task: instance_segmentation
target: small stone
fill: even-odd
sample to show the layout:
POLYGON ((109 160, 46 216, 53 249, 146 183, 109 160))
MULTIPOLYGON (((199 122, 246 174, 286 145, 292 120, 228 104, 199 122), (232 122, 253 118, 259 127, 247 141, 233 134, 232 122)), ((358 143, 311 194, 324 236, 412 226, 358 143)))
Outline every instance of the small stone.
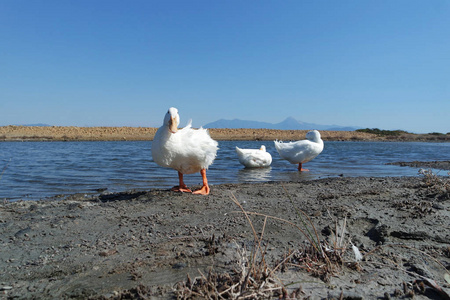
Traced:
POLYGON ((433 203, 432 206, 434 209, 440 210, 444 210, 445 208, 444 206, 439 203, 433 203))
POLYGON ((186 263, 177 263, 173 265, 172 268, 175 269, 182 269, 186 267, 187 266, 186 263))
POLYGON ((105 257, 113 255, 117 253, 118 251, 114 249, 110 249, 112 250, 106 250, 99 253, 99 255, 105 257))

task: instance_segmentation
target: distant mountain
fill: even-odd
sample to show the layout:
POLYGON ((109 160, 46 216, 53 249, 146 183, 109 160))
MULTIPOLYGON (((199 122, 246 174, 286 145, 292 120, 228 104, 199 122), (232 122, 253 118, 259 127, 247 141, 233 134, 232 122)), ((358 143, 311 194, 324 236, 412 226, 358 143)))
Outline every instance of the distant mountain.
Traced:
POLYGON ((346 131, 352 131, 360 128, 359 127, 355 127, 335 125, 323 125, 303 122, 299 121, 292 117, 288 117, 282 122, 273 124, 273 123, 255 121, 245 120, 236 119, 230 120, 221 119, 217 121, 209 123, 203 126, 205 128, 243 128, 266 129, 293 130, 310 130, 314 129, 321 130, 346 131))

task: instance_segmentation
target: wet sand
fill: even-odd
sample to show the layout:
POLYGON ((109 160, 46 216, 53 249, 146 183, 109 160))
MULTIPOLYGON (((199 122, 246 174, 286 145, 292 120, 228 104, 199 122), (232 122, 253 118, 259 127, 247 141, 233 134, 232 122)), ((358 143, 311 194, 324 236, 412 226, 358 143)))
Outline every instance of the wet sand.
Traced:
MULTIPOLYGON (((121 141, 152 140, 157 128, 145 127, 94 127, 52 126, 47 127, 31 126, 4 126, 0 128, 0 141, 121 141)), ((218 140, 285 140, 283 141, 304 139, 308 130, 280 130, 258 129, 209 129, 212 138, 218 140)), ((431 141, 450 142, 450 135, 416 134, 405 133, 398 136, 379 136, 371 133, 351 131, 320 131, 323 140, 328 141, 431 141)))
POLYGON ((0 292, 4 298, 19 299, 62 299, 66 298, 87 299, 169 299, 175 297, 174 288, 189 285, 186 280, 188 274, 191 280, 212 271, 218 274, 234 274, 239 271, 244 256, 250 257, 256 243, 250 223, 232 198, 237 199, 245 211, 263 214, 285 220, 249 215, 258 237, 262 236, 261 244, 266 251, 264 259, 269 270, 275 270, 270 276, 289 293, 296 291, 299 299, 402 299, 412 297, 416 299, 446 299, 444 293, 450 291, 450 186, 448 177, 417 176, 406 178, 332 178, 301 182, 214 185, 209 196, 199 196, 158 189, 89 195, 75 195, 40 201, 23 201, 0 204, 0 292), (308 254, 311 248, 306 238, 294 224, 304 229, 302 219, 315 237, 314 229, 331 262, 329 263, 308 254), (364 260, 357 262, 350 241, 361 250, 364 260), (443 292, 430 287, 429 279, 434 280, 443 292), (288 254, 292 255, 290 260, 276 267, 288 254), (342 238, 334 235, 343 228, 345 232, 342 238), (304 211, 305 215, 296 212, 296 208, 304 211))

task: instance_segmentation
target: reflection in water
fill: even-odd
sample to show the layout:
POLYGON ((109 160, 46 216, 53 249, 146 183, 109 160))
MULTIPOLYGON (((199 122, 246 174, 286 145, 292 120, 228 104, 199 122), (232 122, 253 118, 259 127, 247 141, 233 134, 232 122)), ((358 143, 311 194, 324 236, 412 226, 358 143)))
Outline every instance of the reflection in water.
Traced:
POLYGON ((311 180, 319 178, 319 177, 316 173, 312 172, 299 172, 295 167, 294 170, 287 170, 283 172, 280 173, 280 181, 293 182, 297 182, 302 181, 311 180))
POLYGON ((267 167, 265 168, 244 168, 238 171, 238 181, 241 182, 256 182, 267 181, 271 180, 271 167, 267 167))
POLYGON ((271 167, 266 168, 244 168, 239 170, 237 175, 238 182, 263 182, 272 181, 276 177, 277 181, 290 181, 295 182, 316 179, 320 177, 314 172, 300 172, 295 168, 289 169, 287 168, 279 170, 271 167))

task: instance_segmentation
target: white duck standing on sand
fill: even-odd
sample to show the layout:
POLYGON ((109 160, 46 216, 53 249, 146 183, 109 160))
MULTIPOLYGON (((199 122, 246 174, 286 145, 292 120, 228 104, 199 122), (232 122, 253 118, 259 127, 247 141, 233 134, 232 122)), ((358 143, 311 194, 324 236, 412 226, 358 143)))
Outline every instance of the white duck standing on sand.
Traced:
POLYGON ((239 162, 248 168, 258 168, 271 166, 270 165, 272 161, 272 157, 271 154, 267 152, 265 147, 263 144, 260 149, 242 149, 236 146, 236 152, 238 156, 239 162))
POLYGON ((298 164, 298 171, 308 171, 308 169, 303 169, 302 164, 310 161, 319 155, 322 151, 324 147, 324 144, 321 138, 319 131, 315 130, 309 131, 306 135, 306 140, 297 141, 293 142, 287 142, 285 143, 277 141, 274 141, 276 149, 282 158, 288 161, 293 164, 298 164))
POLYGON ((153 160, 160 166, 174 169, 178 171, 179 185, 172 188, 173 191, 186 192, 192 192, 185 184, 183 180, 183 175, 200 172, 202 176, 203 182, 202 188, 193 192, 195 194, 208 195, 210 191, 206 175, 206 170, 213 162, 216 156, 218 148, 218 143, 211 138, 207 130, 202 128, 196 129, 191 128, 191 120, 188 125, 182 129, 178 130, 178 126, 180 122, 180 117, 176 108, 170 107, 165 116, 163 125, 158 129, 154 137, 151 148, 153 160))

